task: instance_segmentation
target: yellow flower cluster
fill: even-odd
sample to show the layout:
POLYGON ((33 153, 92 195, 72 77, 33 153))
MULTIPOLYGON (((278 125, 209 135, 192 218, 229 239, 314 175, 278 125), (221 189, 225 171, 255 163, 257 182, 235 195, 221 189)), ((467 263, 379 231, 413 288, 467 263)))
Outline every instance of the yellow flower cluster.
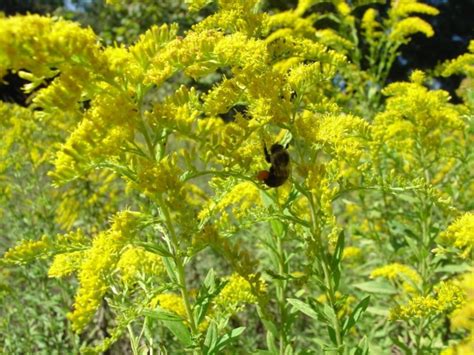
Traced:
POLYGON ((236 185, 227 193, 220 199, 213 210, 215 214, 215 212, 224 211, 227 207, 235 205, 235 208, 232 209, 233 215, 237 218, 241 218, 248 214, 251 209, 257 208, 257 209, 263 205, 261 200, 259 188, 253 183, 249 182, 241 182, 236 185))
POLYGON ((390 319, 394 320, 398 319, 409 320, 420 318, 425 318, 429 316, 435 316, 444 313, 448 314, 462 305, 465 301, 465 296, 460 287, 451 282, 444 282, 444 281, 434 286, 434 295, 420 296, 416 296, 410 300, 407 304, 395 307, 390 313, 390 319))
POLYGON ((147 277, 160 277, 164 275, 165 269, 162 260, 160 256, 147 251, 140 247, 129 247, 122 253, 118 262, 117 267, 120 272, 121 278, 125 283, 132 285, 139 280, 141 275, 145 275, 147 277))
POLYGON ((159 306, 164 309, 180 316, 184 319, 187 319, 187 314, 185 306, 181 296, 177 294, 173 293, 164 293, 158 295, 154 297, 150 303, 150 306, 153 308, 159 306))
POLYGON ((15 158, 17 151, 23 162, 30 160, 35 169, 44 161, 48 150, 38 142, 32 139, 41 129, 33 113, 29 110, 14 104, 10 104, 0 101, 0 134, 2 138, 0 141, 0 172, 2 174, 10 168, 17 168, 18 161, 15 158), (29 158, 25 160, 25 156, 29 158))
POLYGON ((391 15, 397 17, 405 17, 414 13, 424 14, 433 16, 439 14, 439 12, 436 8, 426 4, 420 3, 416 0, 396 0, 392 2, 391 15))
POLYGON ((459 250, 460 252, 459 256, 464 259, 472 257, 472 252, 474 245, 474 213, 468 212, 463 215, 455 221, 444 231, 439 235, 439 243, 444 246, 450 246, 455 248, 459 250))
POLYGON ((67 276, 74 272, 78 271, 84 259, 86 252, 82 251, 73 251, 75 252, 64 253, 56 255, 48 271, 48 276, 51 277, 59 278, 67 276))
POLYGON ((414 13, 419 13, 427 15, 436 15, 440 12, 435 8, 425 4, 421 4, 416 0, 397 0, 392 2, 392 6, 389 11, 389 17, 393 24, 392 30, 389 36, 389 40, 396 41, 405 42, 409 41, 409 37, 414 34, 420 32, 429 37, 433 36, 434 32, 432 26, 424 20, 415 16, 407 17, 414 13))
POLYGON ((441 355, 456 355, 471 354, 474 348, 474 272, 471 271, 462 275, 459 281, 459 285, 465 294, 466 296, 466 302, 460 307, 454 311, 450 317, 451 321, 451 329, 465 329, 468 331, 468 335, 459 343, 443 351, 441 355))
POLYGON ((19 16, 0 18, 0 77, 4 76, 7 69, 20 70, 28 70, 38 78, 54 76, 54 72, 51 67, 57 68, 61 73, 68 73, 68 69, 72 69, 71 60, 79 65, 87 67, 94 72, 106 68, 106 60, 101 52, 97 38, 91 29, 81 28, 79 24, 36 15, 19 16))
POLYGON ((230 2, 219 1, 219 12, 209 16, 197 24, 192 27, 194 31, 200 31, 213 28, 218 28, 227 33, 232 33, 239 32, 251 36, 258 35, 263 23, 267 18, 267 14, 252 10, 255 6, 255 1, 228 1, 230 2))
POLYGON ((374 145, 373 151, 376 152, 383 147, 392 151, 392 154, 405 164, 404 169, 407 174, 428 159, 447 159, 459 145, 465 144, 464 133, 465 123, 462 117, 462 110, 449 102, 449 94, 442 90, 430 91, 419 82, 423 80, 423 74, 416 70, 412 75, 410 83, 401 82, 390 84, 382 91, 388 97, 385 110, 375 116, 372 128, 372 134, 374 145))
POLYGON ((361 25, 361 27, 365 30, 367 39, 371 41, 381 36, 382 34, 380 31, 381 27, 381 24, 377 21, 378 11, 372 8, 368 8, 365 12, 362 18, 361 25))
MULTIPOLYGON (((59 253, 68 252, 72 250, 78 250, 83 249, 89 245, 89 238, 79 229, 76 230, 63 235, 58 235, 54 237, 50 237, 44 234, 38 241, 24 240, 14 247, 10 249, 4 254, 3 259, 9 263, 28 263, 34 260, 59 253)), ((62 265, 60 263, 55 262, 53 263, 56 269, 62 265)), ((69 272, 65 272, 66 275, 69 272)))
POLYGON ((215 299, 214 301, 217 306, 231 314, 240 311, 245 304, 251 304, 257 302, 257 298, 253 293, 251 284, 241 276, 237 274, 234 274, 229 277, 228 282, 215 299))
POLYGON ((185 0, 185 2, 187 5, 190 11, 196 11, 196 12, 200 10, 213 0, 185 0))
POLYGON ((105 86, 105 90, 100 94, 96 95, 91 103, 91 108, 85 112, 83 119, 57 154, 55 163, 56 171, 50 175, 57 179, 71 179, 89 170, 93 162, 102 162, 106 156, 109 160, 115 156, 119 156, 127 146, 128 142, 133 141, 138 114, 135 106, 131 99, 113 87, 105 86))
MULTIPOLYGON (((352 305, 355 303, 356 299, 355 297, 351 295, 347 296, 343 295, 340 291, 336 291, 335 296, 336 301, 338 304, 338 310, 337 315, 339 319, 342 319, 352 312, 352 305)), ((322 294, 317 297, 316 300, 322 303, 327 303, 328 299, 326 295, 322 294)))
POLYGON ((20 263, 25 263, 30 262, 38 258, 43 257, 50 252, 51 242, 50 238, 45 235, 40 239, 36 241, 26 240, 21 241, 20 243, 6 252, 3 257, 7 262, 20 263))
POLYGON ((174 194, 178 193, 182 187, 182 184, 179 179, 182 173, 182 171, 177 164, 176 156, 167 156, 160 161, 155 163, 146 159, 139 165, 139 169, 137 175, 139 190, 143 191, 150 195, 167 193, 170 194, 174 194))
POLYGON ((345 247, 343 253, 343 260, 352 261, 353 261, 360 259, 362 256, 362 249, 358 247, 352 246, 347 246, 349 247, 345 247))
POLYGON ((463 74, 470 78, 474 78, 474 40, 471 40, 469 44, 468 49, 469 53, 465 53, 454 59, 444 64, 442 74, 444 76, 449 76, 455 74, 463 74))
POLYGON ((420 274, 412 268, 406 265, 398 263, 393 263, 378 268, 373 270, 370 275, 371 278, 383 277, 391 281, 396 283, 400 282, 404 290, 411 293, 416 292, 421 285, 422 280, 420 274))
POLYGON ((73 312, 68 314, 68 318, 71 320, 73 329, 78 332, 82 331, 92 318, 96 311, 99 307, 103 297, 109 288, 109 276, 116 266, 123 248, 127 243, 132 241, 138 221, 139 214, 128 211, 122 211, 114 217, 112 225, 110 229, 95 236, 92 242, 92 246, 88 250, 84 252, 83 260, 79 268, 79 275, 78 275, 80 286, 76 294, 74 308, 73 312))
MULTIPOLYGON (((54 198, 60 200, 59 204, 55 211, 55 222, 59 224, 64 230, 70 230, 79 219, 87 212, 93 211, 97 221, 101 221, 105 220, 117 210, 118 202, 124 197, 125 192, 122 184, 115 173, 107 170, 101 171, 92 171, 82 179, 75 180, 69 184, 67 191, 54 191, 54 198)), ((93 228, 89 231, 95 232, 97 230, 93 228)))
POLYGON ((454 329, 460 328, 464 328, 469 330, 474 331, 474 272, 472 271, 462 275, 460 279, 459 284, 463 291, 466 295, 466 301, 464 305, 453 313, 451 319, 451 324, 454 329))
POLYGON ((394 26, 393 31, 390 35, 390 40, 395 41, 393 42, 405 40, 414 34, 420 32, 426 35, 426 37, 431 37, 434 35, 434 31, 430 24, 420 18, 416 17, 410 17, 399 22, 394 26))

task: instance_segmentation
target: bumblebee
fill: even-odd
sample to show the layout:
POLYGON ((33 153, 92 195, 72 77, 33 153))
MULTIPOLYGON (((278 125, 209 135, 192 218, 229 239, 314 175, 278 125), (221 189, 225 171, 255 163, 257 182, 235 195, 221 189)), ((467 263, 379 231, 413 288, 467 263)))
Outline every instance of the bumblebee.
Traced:
POLYGON ((264 152, 266 161, 271 164, 269 171, 260 171, 257 175, 257 179, 263 182, 270 187, 276 187, 280 186, 288 179, 290 172, 290 157, 288 151, 287 152, 288 144, 285 148, 283 145, 275 143, 271 147, 269 153, 265 144, 264 145, 264 152))

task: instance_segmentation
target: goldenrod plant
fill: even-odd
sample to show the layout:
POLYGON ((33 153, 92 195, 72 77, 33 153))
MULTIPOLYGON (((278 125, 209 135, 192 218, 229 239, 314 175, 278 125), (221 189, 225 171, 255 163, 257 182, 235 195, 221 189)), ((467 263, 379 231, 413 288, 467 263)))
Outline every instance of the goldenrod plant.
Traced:
MULTIPOLYGON (((405 81, 386 84, 387 75, 402 46, 416 33, 433 36, 431 25, 415 14, 436 15, 438 9, 414 0, 393 0, 387 14, 379 15, 373 1, 329 1, 333 12, 309 11, 322 1, 300 0, 296 8, 282 13, 266 13, 258 0, 185 1, 190 11, 217 10, 183 33, 176 24, 155 24, 130 45, 103 45, 94 31, 64 19, 31 15, 0 18, 0 74, 16 73, 29 82, 23 88, 30 95, 27 108, 5 103, 0 105, 1 152, 1 214, 15 220, 14 210, 47 226, 25 225, 20 229, 1 233, 23 233, 21 240, 5 252, 1 263, 8 267, 40 261, 49 262, 48 276, 65 285, 78 285, 67 317, 71 329, 81 335, 81 352, 102 353, 124 339, 133 353, 210 354, 380 354, 389 352, 467 354, 472 348, 472 325, 467 314, 472 308, 473 207, 474 187, 472 80, 462 93, 465 103, 454 104, 446 91, 430 89, 428 74, 415 69, 405 81), (42 203, 39 217, 27 213, 17 172, 22 171, 42 203), (322 19, 331 19, 336 25, 323 29, 313 26, 322 19), (105 321, 105 338, 93 337, 105 321)), ((437 73, 473 75, 472 51, 439 67, 437 73)), ((115 8, 130 2, 108 1, 115 8)))

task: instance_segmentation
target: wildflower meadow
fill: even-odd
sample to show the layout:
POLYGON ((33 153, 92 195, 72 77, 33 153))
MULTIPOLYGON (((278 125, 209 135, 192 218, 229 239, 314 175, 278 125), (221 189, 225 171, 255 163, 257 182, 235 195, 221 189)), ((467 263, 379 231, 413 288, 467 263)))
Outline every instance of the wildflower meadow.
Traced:
MULTIPOLYGON (((403 81, 387 80, 403 46, 409 46, 413 36, 432 37, 435 31, 426 19, 438 16, 438 8, 417 0, 393 0, 382 11, 381 1, 299 0, 294 8, 275 9, 258 0, 173 0, 168 23, 154 20, 139 34, 117 30, 101 33, 64 16, 29 14, 0 17, 0 78, 19 77, 26 100, 23 104, 0 100, 0 352, 6 354, 327 354, 418 354, 474 355, 474 39, 462 54, 427 70, 413 68, 403 81), (433 83, 453 75, 463 78, 455 97, 433 83)), ((156 10, 161 1, 109 0, 105 5, 110 14, 139 6, 156 10)))

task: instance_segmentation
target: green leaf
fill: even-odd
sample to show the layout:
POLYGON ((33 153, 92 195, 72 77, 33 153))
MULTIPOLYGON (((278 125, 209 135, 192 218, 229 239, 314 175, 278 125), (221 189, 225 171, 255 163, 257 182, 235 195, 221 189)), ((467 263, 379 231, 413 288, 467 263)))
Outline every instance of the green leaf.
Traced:
POLYGON ((345 236, 343 231, 339 234, 338 238, 333 256, 332 255, 331 266, 332 270, 339 269, 339 265, 342 259, 345 243, 345 236))
POLYGON ((369 353, 369 346, 368 339, 365 335, 359 343, 357 347, 351 350, 350 355, 368 355, 369 353))
POLYGON ((436 274, 437 273, 452 273, 450 274, 462 273, 470 270, 471 268, 468 263, 464 263, 460 264, 452 265, 447 265, 441 266, 435 269, 436 274))
POLYGON ((318 320, 320 319, 320 315, 313 309, 307 304, 297 299, 294 299, 290 298, 286 300, 295 308, 306 315, 313 319, 318 320))
POLYGON ((284 354, 285 355, 293 355, 294 353, 294 351, 291 345, 292 344, 288 344, 285 349, 284 354))
POLYGON ((297 190, 295 186, 292 186, 292 188, 288 196, 287 200, 284 205, 284 208, 286 208, 292 204, 298 197, 300 194, 298 190, 297 190))
POLYGON ((216 347, 218 340, 218 334, 217 325, 213 322, 212 321, 207 330, 206 337, 204 341, 205 346, 208 350, 208 354, 212 353, 213 349, 216 347))
POLYGON ((167 327, 176 337, 184 346, 191 346, 192 344, 192 340, 191 335, 188 329, 184 324, 183 321, 162 321, 165 327, 167 327))
POLYGON ((376 280, 374 281, 370 281, 353 285, 355 287, 363 291, 371 293, 382 294, 389 294, 387 295, 396 294, 397 290, 389 283, 383 280, 376 280))
POLYGON ((273 334, 274 337, 277 337, 279 334, 279 332, 275 324, 270 320, 266 318, 265 317, 260 308, 261 307, 257 307, 257 310, 259 317, 264 325, 265 329, 273 334))
POLYGON ((387 317, 389 314, 390 313, 388 309, 384 308, 376 307, 368 307, 367 310, 368 313, 385 317, 387 317))
POLYGON ((245 331, 246 327, 240 327, 232 330, 228 333, 223 336, 219 341, 217 345, 217 351, 221 351, 226 345, 234 340, 238 337, 245 331))
POLYGON ((329 336, 333 344, 337 345, 337 341, 336 332, 332 327, 328 325, 327 328, 329 336))
POLYGON ((152 310, 147 310, 143 311, 143 314, 151 318, 159 320, 172 321, 182 321, 181 317, 171 312, 165 310, 161 308, 157 307, 156 309, 152 310))
POLYGON ((286 229, 282 222, 280 220, 272 219, 270 222, 271 227, 274 233, 278 238, 282 238, 283 237, 285 233, 285 229, 286 229))
POLYGON ((137 242, 135 245, 143 247, 145 250, 155 254, 157 254, 164 257, 172 257, 172 254, 163 246, 157 243, 153 243, 137 242))
POLYGON ((279 353, 275 344, 275 338, 272 333, 273 332, 267 331, 266 337, 266 341, 268 349, 270 353, 271 354, 275 354, 275 355, 279 354, 279 353))
POLYGON ((143 314, 149 317, 162 321, 165 327, 167 327, 177 338, 183 345, 188 346, 192 345, 191 335, 188 329, 184 324, 183 319, 179 316, 175 314, 165 310, 158 307, 154 310, 147 310, 143 311, 143 314))
POLYGON ((265 273, 272 277, 273 279, 282 280, 288 280, 293 278, 289 275, 284 275, 276 273, 269 269, 268 269, 264 271, 266 272, 265 273))
POLYGON ((195 304, 194 309, 194 313, 197 324, 201 323, 205 317, 210 303, 220 292, 227 282, 223 282, 216 280, 215 271, 211 268, 208 273, 199 291, 195 304))
POLYGON ((370 296, 367 296, 359 302, 352 312, 351 314, 343 326, 342 334, 344 335, 355 325, 367 308, 370 302, 370 296))

